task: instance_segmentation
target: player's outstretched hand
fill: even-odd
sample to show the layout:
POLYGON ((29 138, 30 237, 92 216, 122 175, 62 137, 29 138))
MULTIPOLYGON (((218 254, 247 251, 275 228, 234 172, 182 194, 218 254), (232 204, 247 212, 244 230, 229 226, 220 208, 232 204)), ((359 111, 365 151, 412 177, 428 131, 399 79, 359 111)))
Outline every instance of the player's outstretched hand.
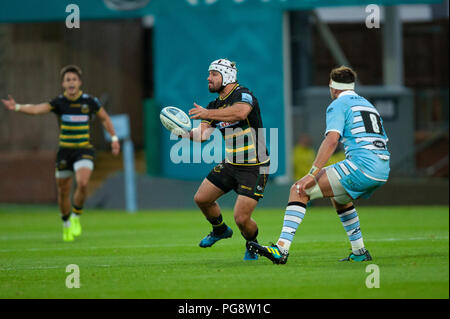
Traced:
POLYGON ((111 146, 113 155, 116 156, 120 153, 120 142, 118 141, 113 141, 112 143, 111 141, 111 146))
POLYGON ((194 109, 193 107, 190 111, 189 109, 189 114, 191 119, 208 119, 208 109, 206 109, 199 105, 194 102, 194 109))
POLYGON ((8 95, 8 99, 7 100, 3 99, 2 100, 3 103, 8 110, 15 110, 16 104, 16 103, 12 96, 10 95, 8 95))
POLYGON ((315 182, 314 178, 312 176, 308 175, 306 175, 295 183, 297 192, 300 195, 305 193, 305 190, 313 186, 314 186, 315 182))

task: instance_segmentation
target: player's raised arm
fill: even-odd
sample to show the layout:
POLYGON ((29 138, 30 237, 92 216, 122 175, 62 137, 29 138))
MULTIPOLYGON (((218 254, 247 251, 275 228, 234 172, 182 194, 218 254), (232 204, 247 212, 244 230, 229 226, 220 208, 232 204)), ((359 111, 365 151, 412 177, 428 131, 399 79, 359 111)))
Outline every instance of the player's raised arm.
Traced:
POLYGON ((191 119, 205 119, 222 121, 231 122, 236 121, 240 121, 246 119, 252 108, 249 104, 237 102, 230 106, 225 108, 219 109, 210 109, 204 108, 194 102, 194 108, 189 111, 189 115, 191 116, 191 119))
POLYGON ((35 115, 44 114, 50 112, 52 107, 49 103, 31 104, 18 104, 11 95, 8 95, 8 100, 2 99, 3 103, 8 110, 25 113, 26 114, 35 115))
POLYGON ((120 152, 120 144, 118 138, 115 134, 115 130, 111 120, 109 116, 103 107, 101 107, 97 114, 97 115, 100 119, 104 127, 111 136, 112 140, 111 144, 112 152, 114 155, 118 155, 120 152))

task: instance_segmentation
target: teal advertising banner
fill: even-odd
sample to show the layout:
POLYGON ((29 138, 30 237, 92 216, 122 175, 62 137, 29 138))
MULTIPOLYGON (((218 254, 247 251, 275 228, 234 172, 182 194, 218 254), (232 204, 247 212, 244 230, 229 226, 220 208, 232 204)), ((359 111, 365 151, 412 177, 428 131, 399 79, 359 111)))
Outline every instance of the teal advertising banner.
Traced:
MULTIPOLYGON (((264 7, 227 9, 204 8, 186 10, 182 16, 176 11, 169 10, 160 12, 155 21, 155 64, 157 65, 155 77, 155 91, 161 106, 174 105, 187 112, 192 107, 194 102, 205 107, 213 100, 217 98, 217 94, 208 92, 208 67, 212 61, 221 58, 226 58, 237 63, 238 73, 238 82, 252 91, 259 101, 263 122, 266 129, 266 142, 271 150, 272 160, 275 175, 285 174, 284 102, 283 97, 282 24, 282 10, 268 10, 264 7), (278 148, 272 151, 273 146, 278 148)), ((214 135, 211 142, 189 144, 188 141, 170 140, 169 132, 164 129, 162 151, 162 172, 164 176, 187 179, 202 179, 222 156, 217 156, 217 152, 222 150, 222 140, 220 136, 214 135)))
POLYGON ((352 6, 374 4, 383 5, 439 3, 443 0, 79 0, 75 1, 71 0, 20 0, 16 1, 0 0, 0 23, 9 22, 31 22, 61 20, 65 20, 67 16, 66 7, 71 4, 76 4, 80 10, 80 15, 82 20, 91 19, 107 19, 130 18, 139 17, 150 14, 158 14, 159 10, 167 10, 176 11, 191 8, 199 9, 204 8, 222 9, 229 8, 233 9, 250 7, 253 8, 262 7, 271 10, 276 8, 280 8, 285 10, 300 9, 309 9, 318 7, 335 6, 352 6))

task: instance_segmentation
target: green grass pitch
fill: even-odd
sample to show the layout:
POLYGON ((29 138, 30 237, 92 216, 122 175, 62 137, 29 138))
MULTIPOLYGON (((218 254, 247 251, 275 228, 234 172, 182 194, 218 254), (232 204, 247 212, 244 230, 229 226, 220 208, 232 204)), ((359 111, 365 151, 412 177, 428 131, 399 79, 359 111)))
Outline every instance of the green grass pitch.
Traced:
MULTIPOLYGON (((235 230, 232 238, 220 241, 210 248, 199 248, 198 243, 211 229, 200 211, 140 211, 134 214, 118 211, 86 210, 82 217, 83 235, 71 243, 62 242, 62 227, 57 207, 2 205, 0 209, 0 299, 25 298, 83 298, 234 299, 371 298, 449 298, 449 207, 360 207, 358 211, 365 243, 375 260, 368 263, 351 263, 337 261, 349 254, 349 242, 342 225, 332 208, 310 207, 298 230, 286 265, 275 265, 263 257, 256 261, 243 261, 244 241, 234 222, 231 210, 223 210, 224 220, 235 230), (66 288, 66 278, 72 273, 65 270, 69 264, 79 265, 81 288, 66 288), (366 267, 371 264, 378 265, 380 288, 368 288, 365 281, 372 272, 366 272, 366 267)), ((259 242, 265 244, 277 240, 282 225, 284 210, 280 209, 257 209, 253 216, 259 226, 259 242)))

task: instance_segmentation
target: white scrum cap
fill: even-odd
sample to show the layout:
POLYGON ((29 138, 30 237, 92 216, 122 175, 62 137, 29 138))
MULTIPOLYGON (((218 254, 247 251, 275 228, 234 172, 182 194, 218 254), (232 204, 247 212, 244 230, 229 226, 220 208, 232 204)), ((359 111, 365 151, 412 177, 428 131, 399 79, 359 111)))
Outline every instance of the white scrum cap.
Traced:
POLYGON ((222 76, 222 85, 225 86, 228 84, 237 82, 237 70, 235 62, 232 62, 226 59, 220 59, 213 61, 210 65, 208 71, 218 71, 222 76))

